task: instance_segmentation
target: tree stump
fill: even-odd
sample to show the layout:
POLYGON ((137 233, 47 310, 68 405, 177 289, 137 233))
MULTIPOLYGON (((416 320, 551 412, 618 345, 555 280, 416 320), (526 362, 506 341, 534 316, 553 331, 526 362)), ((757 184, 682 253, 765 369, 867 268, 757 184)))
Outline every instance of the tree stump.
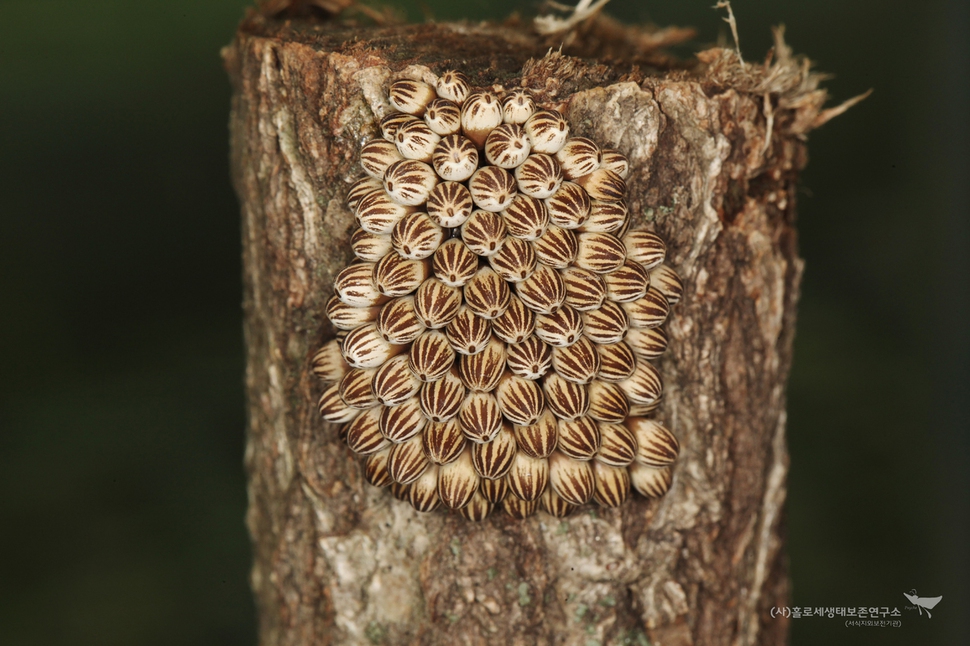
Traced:
POLYGON ((662 645, 783 644, 787 637, 787 622, 770 616, 772 606, 786 605, 788 588, 783 539, 786 488, 785 399, 801 270, 794 224, 796 175, 806 162, 805 133, 826 119, 818 77, 777 38, 773 61, 744 65, 732 49, 710 49, 684 64, 670 61, 609 21, 594 22, 561 53, 522 27, 480 24, 350 27, 333 22, 277 21, 253 14, 223 54, 234 86, 231 122, 233 175, 242 206, 249 429, 245 463, 249 478, 248 526, 255 549, 251 583, 257 598, 261 644, 647 644, 662 645), (334 332, 323 314, 336 273, 353 258, 347 241, 354 219, 345 202, 347 189, 362 173, 356 161, 361 145, 376 135, 388 82, 405 77, 418 79, 451 68, 463 70, 477 86, 523 81, 544 104, 559 106, 576 133, 623 152, 631 161, 628 202, 635 226, 647 225, 668 241, 668 261, 684 280, 685 292, 668 325, 670 347, 660 365, 667 389, 660 416, 683 445, 668 495, 656 502, 636 496, 616 511, 588 506, 562 521, 540 513, 525 521, 512 520, 499 509, 481 524, 443 513, 422 514, 363 481, 359 463, 315 408, 322 389, 309 370, 310 356, 334 332))

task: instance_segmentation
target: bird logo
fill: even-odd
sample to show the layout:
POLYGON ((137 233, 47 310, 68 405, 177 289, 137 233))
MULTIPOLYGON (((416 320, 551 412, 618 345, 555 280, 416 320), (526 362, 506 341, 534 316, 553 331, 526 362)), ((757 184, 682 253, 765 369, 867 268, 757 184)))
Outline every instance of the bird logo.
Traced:
POLYGON ((932 609, 942 600, 942 596, 932 597, 919 597, 917 594, 915 588, 908 593, 904 593, 903 596, 909 600, 919 610, 920 614, 925 610, 929 618, 932 618, 930 611, 932 609))

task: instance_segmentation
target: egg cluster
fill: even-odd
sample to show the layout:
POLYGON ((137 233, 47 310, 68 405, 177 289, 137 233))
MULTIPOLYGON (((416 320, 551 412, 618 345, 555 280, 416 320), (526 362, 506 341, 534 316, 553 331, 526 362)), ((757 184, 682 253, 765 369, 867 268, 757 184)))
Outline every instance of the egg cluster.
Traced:
POLYGON ((337 424, 350 449, 365 458, 365 478, 425 512, 443 505, 474 521, 484 519, 498 503, 516 519, 532 515, 539 506, 559 518, 591 500, 610 507, 622 504, 632 488, 649 497, 666 493, 680 445, 672 433, 650 417, 663 396, 660 374, 650 362, 666 351, 667 337, 661 326, 683 291, 678 276, 664 264, 666 245, 654 232, 631 231, 624 199, 629 162, 622 154, 582 137, 570 137, 568 123, 558 111, 539 108, 527 90, 472 89, 463 73, 452 71, 442 74, 434 85, 409 79, 391 83, 388 98, 395 111, 380 120, 382 137, 363 146, 359 160, 367 176, 352 185, 347 199, 359 225, 350 241, 357 260, 338 274, 326 314, 340 333, 314 355, 313 370, 327 385, 318 406, 324 419, 337 424))

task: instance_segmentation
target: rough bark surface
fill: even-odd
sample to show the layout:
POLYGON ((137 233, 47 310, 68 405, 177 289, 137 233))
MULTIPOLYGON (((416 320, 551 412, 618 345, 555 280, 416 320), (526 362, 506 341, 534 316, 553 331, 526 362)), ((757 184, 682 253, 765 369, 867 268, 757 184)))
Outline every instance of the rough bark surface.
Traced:
MULTIPOLYGON (((555 53, 523 30, 484 25, 446 24, 382 28, 352 28, 323 23, 275 22, 253 16, 223 54, 234 85, 231 126, 234 181, 242 204, 249 423, 246 459, 250 505, 247 520, 255 551, 252 581, 260 616, 261 645, 351 644, 783 644, 788 625, 768 612, 788 599, 783 529, 786 474, 785 397, 801 268, 793 225, 796 174, 805 162, 804 134, 825 119, 818 79, 778 41, 774 62, 745 67, 731 50, 710 49, 679 69, 654 64, 633 50, 604 63, 555 53), (479 86, 522 78, 543 102, 560 107, 575 132, 622 151, 632 160, 628 200, 636 225, 647 225, 668 240, 669 262, 685 280, 685 294, 669 322, 670 348, 660 366, 667 387, 661 415, 683 444, 670 492, 657 502, 635 496, 618 511, 588 507, 561 522, 541 513, 521 523, 498 511, 479 525, 445 513, 421 514, 363 481, 360 464, 315 410, 321 388, 307 368, 313 351, 333 333, 323 313, 335 274, 352 259, 347 240, 354 220, 343 200, 350 183, 362 174, 355 160, 386 108, 382 91, 395 78, 418 78, 450 68, 463 69, 479 86)), ((572 51, 594 57, 578 40, 572 51)))

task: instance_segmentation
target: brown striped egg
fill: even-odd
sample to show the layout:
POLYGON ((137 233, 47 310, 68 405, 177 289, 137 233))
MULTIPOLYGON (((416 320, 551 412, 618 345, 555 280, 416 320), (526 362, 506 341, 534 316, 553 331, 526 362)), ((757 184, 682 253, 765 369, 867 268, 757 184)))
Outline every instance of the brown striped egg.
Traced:
POLYGON ((628 328, 627 315, 621 306, 611 301, 605 301, 601 308, 583 313, 584 335, 596 344, 610 344, 620 342, 624 337, 628 328))
MULTIPOLYGON (((544 399, 541 390, 535 381, 529 380, 517 376, 507 371, 499 381, 496 390, 496 397, 504 417, 515 425, 527 426, 536 424, 543 409, 544 399)), ((555 432, 555 423, 553 419, 552 425, 553 433, 555 432)))
POLYGON ((340 381, 339 389, 340 397, 346 405, 360 409, 366 409, 378 406, 380 402, 375 395, 373 388, 373 382, 377 369, 350 369, 340 381))
POLYGON ((387 115, 380 121, 379 125, 383 138, 387 141, 394 143, 396 140, 396 135, 399 128, 408 123, 419 119, 413 115, 403 112, 392 112, 387 115))
POLYGON ((614 467, 624 467, 630 464, 637 456, 637 444, 636 439, 632 432, 623 425, 610 423, 598 422, 601 439, 600 447, 595 457, 599 461, 614 467))
POLYGON ((555 225, 550 225, 540 237, 533 241, 533 248, 540 263, 549 267, 560 269, 565 268, 574 262, 579 252, 579 242, 577 236, 570 230, 561 228, 555 225))
POLYGON ((414 296, 404 296, 388 302, 381 309, 376 321, 378 331, 385 340, 394 344, 405 344, 410 343, 426 330, 426 326, 416 314, 414 296))
POLYGON ((377 319, 381 306, 361 307, 354 307, 346 304, 335 294, 328 302, 326 312, 327 317, 337 329, 348 331, 377 319))
POLYGON ((391 442, 398 443, 417 437, 419 446, 421 441, 418 434, 422 431, 428 421, 422 411, 417 397, 413 397, 397 405, 382 407, 379 421, 382 434, 391 442))
POLYGON ((661 327, 655 327, 653 328, 632 328, 628 331, 625 341, 637 357, 644 359, 650 360, 658 358, 663 355, 667 348, 668 342, 667 332, 661 327))
POLYGON ((583 312, 599 308, 605 300, 607 295, 606 287, 601 277, 593 272, 575 267, 568 267, 559 271, 566 289, 565 303, 577 310, 583 312))
POLYGON ((438 96, 451 101, 459 105, 463 103, 471 90, 469 81, 466 75, 456 70, 448 70, 439 77, 436 83, 436 91, 438 96))
POLYGON ((608 382, 618 382, 629 378, 633 373, 636 367, 636 357, 634 352, 624 340, 614 344, 599 344, 595 346, 600 358, 600 364, 599 379, 608 382))
POLYGON ((487 267, 482 267, 470 281, 463 288, 464 299, 468 307, 477 315, 487 319, 493 319, 502 314, 508 308, 511 298, 511 293, 507 283, 494 271, 487 267))
POLYGON ((501 213, 509 235, 518 238, 528 241, 534 240, 543 234, 550 221, 548 211, 544 202, 535 198, 522 194, 517 194, 510 205, 501 213))
POLYGON ((646 465, 656 467, 665 467, 675 463, 681 447, 675 436, 666 428, 656 421, 642 418, 631 418, 626 421, 626 426, 635 436, 638 446, 636 457, 637 462, 646 465))
POLYGON ((631 328, 652 328, 663 324, 669 314, 669 304, 666 299, 655 287, 651 286, 643 297, 635 301, 621 304, 625 311, 631 328))
POLYGON ((511 344, 522 342, 533 333, 535 326, 535 314, 525 306, 517 296, 511 296, 508 307, 504 313, 492 320, 492 330, 499 339, 511 344))
POLYGON ((458 105, 453 102, 446 99, 435 99, 427 105, 424 117, 425 124, 429 127, 431 131, 440 137, 456 134, 460 131, 460 109, 458 105))
POLYGON ((384 186, 387 193, 395 202, 407 206, 416 206, 424 204, 439 180, 432 167, 422 161, 407 159, 390 164, 384 175, 384 186))
POLYGON ((606 169, 600 168, 586 176, 575 179, 577 183, 582 186, 593 200, 610 201, 622 201, 626 192, 626 185, 623 179, 614 172, 606 169))
POLYGON ((529 501, 537 501, 542 492, 548 484, 549 472, 549 466, 547 458, 532 458, 520 450, 513 460, 512 466, 507 476, 510 493, 522 500, 529 501))
POLYGON ((492 130, 485 140, 484 153, 487 161, 491 164, 506 169, 512 169, 523 163, 531 151, 531 145, 522 127, 514 124, 504 124, 492 130))
POLYGON ((535 152, 550 154, 555 154, 564 146, 569 134, 569 126, 562 114, 554 110, 537 110, 525 123, 525 129, 535 152))
POLYGON ((529 278, 516 284, 516 294, 529 309, 541 314, 546 314, 554 312, 560 308, 565 300, 565 287, 563 281, 558 272, 546 265, 540 264, 529 278))
POLYGON ((426 105, 436 98, 436 92, 429 84, 420 81, 405 79, 391 83, 388 92, 388 99, 392 106, 398 110, 405 113, 415 115, 423 114, 426 105))
POLYGON ((604 274, 614 271, 622 266, 626 259, 626 251, 621 241, 611 234, 601 233, 587 233, 578 233, 578 252, 574 261, 576 266, 595 273, 604 274))
POLYGON ((635 462, 629 466, 629 474, 632 486, 642 495, 653 498, 662 497, 670 488, 672 480, 672 473, 669 467, 660 468, 648 466, 635 462))
POLYGON ((425 472, 410 485, 408 492, 408 501, 415 510, 421 512, 431 512, 438 508, 441 502, 438 492, 439 466, 431 464, 425 472))
POLYGON ((361 413, 361 409, 354 408, 345 403, 340 396, 339 389, 339 384, 336 383, 325 390, 318 402, 318 410, 325 421, 341 424, 351 421, 361 413))
POLYGON ((363 230, 376 235, 391 235, 396 224, 408 214, 415 211, 415 207, 408 206, 395 202, 383 191, 375 191, 363 198, 358 205, 355 216, 357 222, 363 230))
POLYGON ((585 223, 589 218, 591 210, 591 202, 585 190, 575 183, 566 181, 562 183, 559 189, 551 196, 544 200, 552 223, 565 229, 576 229, 585 223))
POLYGON ((346 442, 351 450, 360 455, 369 455, 389 448, 391 444, 380 432, 379 419, 381 410, 378 406, 364 411, 348 424, 346 442))
POLYGON ((553 347, 553 367, 557 374, 569 381, 580 384, 588 384, 596 378, 600 370, 601 360, 596 346, 590 341, 584 337, 579 337, 574 344, 567 346, 553 347))
POLYGON ((467 520, 475 522, 479 522, 485 519, 491 512, 493 508, 493 504, 486 499, 480 491, 475 491, 466 505, 458 510, 458 513, 467 520))
POLYGON ((506 238, 506 229, 504 221, 498 214, 483 210, 478 210, 473 212, 461 228, 461 238, 471 251, 478 255, 485 256, 491 256, 499 252, 506 238))
POLYGON ((429 278, 422 283, 415 293, 414 308, 417 316, 423 325, 431 329, 440 329, 448 325, 457 315, 462 305, 462 294, 459 288, 450 286, 435 278, 429 278))
POLYGON ((601 152, 601 163, 600 167, 611 171, 617 174, 620 178, 625 180, 628 176, 630 170, 629 161, 621 152, 611 149, 603 149, 601 152))
POLYGON ((415 291, 428 276, 430 267, 428 262, 423 260, 410 260, 392 252, 380 260, 374 267, 374 282, 379 292, 387 297, 395 297, 407 295, 415 291))
POLYGON ((651 283, 667 300, 670 305, 676 304, 681 299, 683 292, 683 284, 679 276, 667 265, 659 265, 650 272, 651 283))
POLYGON ((437 492, 442 504, 451 509, 459 509, 467 505, 479 487, 480 478, 473 465, 471 455, 471 449, 466 447, 457 459, 439 467, 437 479, 437 492))
POLYGON ((631 403, 630 410, 630 417, 649 417, 658 410, 663 400, 663 392, 660 397, 652 403, 648 404, 631 403))
POLYGON ((461 125, 464 135, 474 142, 478 148, 482 148, 489 133, 502 123, 503 116, 501 104, 495 95, 487 91, 476 91, 469 94, 462 106, 461 125))
POLYGON ((557 518, 564 518, 571 514, 576 508, 576 506, 565 501, 556 493, 553 487, 547 487, 540 498, 540 507, 547 513, 557 518))
POLYGON ((427 331, 417 338, 410 347, 409 356, 409 368, 422 382, 429 382, 436 381, 448 373, 454 363, 455 355, 445 335, 439 331, 427 331))
POLYGON ((470 391, 466 396, 458 416, 459 425, 467 438, 477 443, 488 442, 496 437, 502 427, 502 415, 497 400, 493 394, 480 391, 470 391))
POLYGON ((517 238, 507 237, 498 252, 488 257, 490 266, 505 280, 509 282, 520 282, 530 276, 537 266, 538 261, 531 242, 517 238))
POLYGON ((430 460, 437 464, 445 464, 457 459, 466 445, 466 440, 456 419, 452 419, 442 422, 428 422, 423 431, 423 445, 425 453, 430 460))
POLYGON ((506 95, 502 102, 503 120, 506 124, 524 124, 535 113, 536 107, 535 103, 529 91, 524 89, 518 89, 510 92, 506 95))
POLYGON ((492 326, 488 320, 478 316, 466 305, 462 305, 458 313, 445 329, 445 333, 453 349, 461 355, 471 355, 479 353, 485 348, 491 337, 492 326))
POLYGON ((404 355, 398 355, 385 362, 380 368, 376 369, 371 385, 374 396, 379 403, 388 406, 394 406, 400 404, 418 394, 422 386, 422 382, 415 377, 408 367, 408 357, 404 355))
POLYGON ((629 495, 630 487, 630 477, 626 468, 612 466, 594 459, 592 466, 596 485, 594 495, 596 502, 605 507, 617 507, 623 504, 629 495))
POLYGON ((496 166, 485 166, 474 173, 468 183, 468 187, 475 205, 480 209, 491 212, 496 212, 504 210, 510 205, 516 194, 516 181, 509 172, 496 166))
POLYGON ((472 443, 471 447, 473 464, 477 472, 485 479, 493 481, 490 483, 482 482, 483 494, 492 502, 498 502, 504 497, 507 487, 505 482, 497 483, 494 480, 503 479, 510 469, 517 451, 515 439, 510 425, 506 424, 500 425, 500 430, 489 441, 472 443))
POLYGON ((548 344, 555 347, 565 347, 573 344, 581 337, 583 330, 583 315, 568 305, 563 305, 559 310, 549 314, 542 314, 536 317, 535 335, 548 344))
POLYGON ((615 423, 622 423, 629 416, 629 404, 623 391, 617 384, 598 380, 589 384, 588 389, 590 404, 588 416, 600 422, 615 423))
MULTIPOLYGON (((395 144, 399 152, 404 159, 430 163, 437 145, 440 141, 441 137, 430 128, 424 121, 417 119, 399 126, 395 138, 395 144)), ((388 186, 388 177, 391 167, 387 168, 384 178, 386 190, 391 194, 391 190, 388 186)))
POLYGON ((568 503, 575 505, 581 505, 590 501, 594 495, 595 484, 593 468, 588 462, 574 460, 556 450, 549 457, 549 481, 556 494, 568 503))
POLYGON ((591 460, 599 450, 601 442, 601 437, 599 427, 596 421, 586 415, 572 420, 559 419, 557 422, 558 450, 574 460, 591 460))
POLYGON ((458 287, 463 286, 475 276, 478 270, 478 256, 470 250, 465 243, 457 239, 450 239, 443 243, 434 254, 432 260, 432 267, 436 278, 440 280, 447 285, 458 287))
POLYGON ((364 261, 371 262, 377 262, 391 251, 393 247, 390 235, 377 235, 369 232, 361 228, 355 230, 350 239, 351 249, 358 258, 364 261))
POLYGON ((441 139, 436 146, 432 155, 432 164, 435 170, 443 180, 459 182, 464 181, 471 177, 478 168, 479 154, 473 142, 467 138, 459 135, 450 135, 441 139))
POLYGON ((543 386, 548 407, 560 418, 566 420, 574 420, 586 414, 589 407, 589 399, 586 387, 566 380, 554 372, 546 374, 543 386))
POLYGON ((650 284, 650 275, 640 264, 632 261, 626 261, 621 267, 602 275, 603 280, 606 287, 609 298, 615 302, 629 302, 637 300, 645 296, 650 284))
POLYGON ((625 203, 620 201, 611 202, 592 200, 589 217, 577 230, 581 232, 592 232, 617 234, 628 220, 628 209, 625 203))
POLYGON ((351 211, 356 211, 359 202, 366 196, 375 191, 383 191, 383 183, 382 178, 377 178, 366 176, 352 184, 348 192, 346 201, 351 211))
POLYGON ((649 271, 662 264, 666 256, 666 246, 662 239, 654 233, 645 231, 633 231, 626 234, 623 238, 623 243, 627 251, 627 255, 630 260, 641 263, 649 271))
POLYGON ((378 331, 376 324, 372 323, 353 329, 345 338, 342 345, 342 353, 347 363, 352 367, 365 369, 376 368, 392 357, 406 350, 406 346, 393 344, 385 340, 378 331))
MULTIPOLYGON (((492 503, 496 504, 502 502, 508 492, 508 484, 507 480, 504 476, 492 479, 487 478, 483 478, 480 484, 480 492, 485 499, 492 503)), ((513 452, 508 453, 508 467, 511 468, 511 460, 514 454, 514 441, 512 445, 513 452)), ((478 447, 484 445, 473 445, 473 450, 478 447)))
POLYGON ((601 161, 600 149, 592 140, 581 137, 569 138, 555 156, 561 167, 565 178, 571 180, 588 175, 600 167, 601 161))
POLYGON ((496 388, 505 368, 506 358, 505 344, 493 337, 481 352, 471 355, 462 355, 459 360, 459 373, 462 383, 470 390, 477 391, 490 392, 496 388))
POLYGON ((640 361, 633 374, 627 379, 618 384, 631 404, 643 404, 648 405, 653 403, 661 397, 662 391, 662 382, 659 371, 646 361, 640 361))
POLYGON ((346 362, 342 356, 340 343, 336 340, 331 340, 322 346, 314 355, 311 362, 311 369, 315 376, 326 382, 333 382, 341 379, 350 367, 346 362))
MULTIPOLYGON (((364 462, 364 479, 368 482, 376 487, 385 487, 394 481, 387 467, 393 445, 381 436, 385 446, 379 450, 368 453, 358 453, 365 457, 364 462)), ((366 413, 358 418, 363 419, 366 413)))
POLYGON ((364 477, 371 485, 381 488, 390 485, 393 481, 388 468, 389 458, 392 447, 389 447, 368 455, 365 461, 364 472, 364 477))
POLYGON ((440 379, 436 381, 424 384, 420 389, 419 402, 424 413, 432 422, 441 423, 454 419, 460 410, 466 394, 466 389, 457 371, 453 368, 440 379))
POLYGON ((627 217, 623 223, 621 227, 613 234, 617 237, 622 240, 626 236, 630 229, 632 221, 632 218, 627 217))
POLYGON ((562 172, 558 164, 552 156, 536 153, 528 156, 515 170, 515 182, 519 192, 538 199, 544 199, 550 197, 558 191, 563 182, 562 172))
POLYGON ((523 500, 510 491, 508 495, 502 500, 502 506, 505 512, 511 517, 518 520, 523 520, 535 514, 538 509, 539 499, 529 501, 523 500))
POLYGON ((551 366, 552 356, 552 348, 536 337, 532 335, 521 342, 507 345, 507 366, 512 373, 524 378, 534 380, 540 378, 548 372, 551 366))
MULTIPOLYGON (((557 417, 547 408, 537 413, 535 420, 530 424, 513 426, 513 433, 520 451, 533 458, 546 458, 555 450, 558 440, 557 417)), ((525 384, 530 384, 538 392, 538 387, 533 381, 521 380, 525 384)), ((541 403, 541 393, 538 399, 541 403)))
POLYGON ((370 141, 362 147, 360 155, 360 162, 363 169, 370 177, 383 181, 385 173, 388 167, 397 162, 405 159, 394 143, 382 139, 370 141))
POLYGON ((403 484, 396 482, 392 482, 390 489, 391 493, 394 497, 396 499, 402 502, 409 502, 409 496, 410 484, 403 484))
POLYGON ((390 239, 392 247, 403 257, 414 260, 418 260, 430 257, 438 248, 444 240, 444 233, 441 227, 434 222, 427 213, 417 212, 407 215, 395 225, 390 239))

